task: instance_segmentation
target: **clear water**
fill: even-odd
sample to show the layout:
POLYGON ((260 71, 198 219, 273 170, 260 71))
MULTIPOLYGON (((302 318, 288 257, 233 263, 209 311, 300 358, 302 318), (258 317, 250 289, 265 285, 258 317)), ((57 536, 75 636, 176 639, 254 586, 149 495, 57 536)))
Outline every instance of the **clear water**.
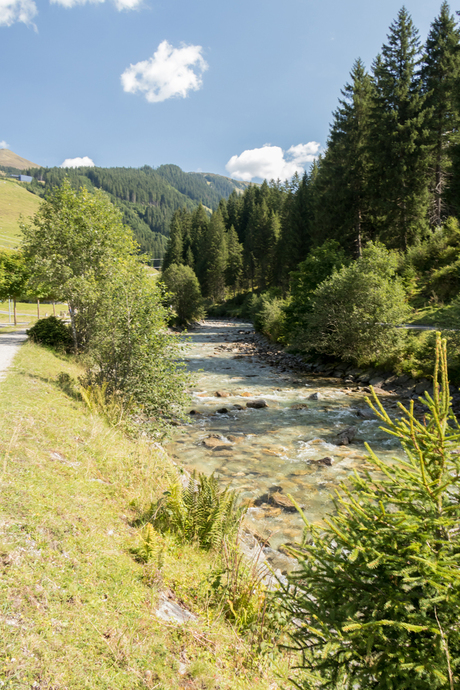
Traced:
MULTIPOLYGON (((363 394, 344 389, 336 379, 314 377, 297 373, 280 373, 257 357, 243 356, 234 341, 248 338, 237 331, 252 331, 252 324, 218 321, 208 321, 188 336, 186 359, 189 370, 195 374, 191 408, 200 413, 190 417, 190 422, 178 429, 167 450, 183 467, 216 474, 225 484, 241 491, 242 498, 250 501, 258 498, 274 485, 281 487, 284 494, 290 494, 303 506, 306 517, 313 522, 318 522, 333 509, 331 492, 355 470, 362 471, 366 465, 364 442, 368 442, 381 459, 389 459, 401 453, 399 442, 381 430, 377 419, 366 420, 358 417, 355 410, 367 408, 363 394), (348 446, 337 446, 333 442, 338 433, 351 425, 358 429, 354 442, 348 446), (245 409, 246 401, 263 398, 269 406, 263 409, 245 409), (319 465, 314 462, 326 456, 332 458, 332 466, 319 465), (228 393, 230 397, 218 398, 215 394, 218 390, 228 393), (203 441, 219 444, 215 450, 204 445, 203 441), (320 400, 310 400, 309 396, 318 391, 320 400), (224 407, 230 411, 226 414, 219 414, 215 411, 224 407), (233 404, 244 406, 243 410, 231 410, 233 404), (299 404, 307 405, 306 409, 292 409, 299 404)), ((297 541, 301 537, 302 521, 298 515, 266 504, 248 509, 247 520, 251 528, 269 541, 273 549, 284 543, 297 541)), ((396 401, 385 396, 384 403, 390 413, 396 401)))

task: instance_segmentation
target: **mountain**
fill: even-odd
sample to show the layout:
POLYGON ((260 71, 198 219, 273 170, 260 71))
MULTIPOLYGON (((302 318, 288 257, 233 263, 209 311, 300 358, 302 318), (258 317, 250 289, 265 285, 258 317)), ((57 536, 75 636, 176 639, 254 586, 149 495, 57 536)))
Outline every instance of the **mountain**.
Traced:
POLYGON ((36 169, 40 167, 39 165, 32 162, 26 159, 21 157, 13 152, 7 149, 0 149, 0 167, 11 168, 18 170, 36 169))
POLYGON ((83 167, 71 169, 34 167, 27 171, 35 178, 28 186, 29 191, 42 197, 54 186, 59 186, 67 175, 74 187, 86 186, 90 191, 98 187, 108 193, 113 203, 121 209, 125 223, 130 226, 143 252, 154 258, 161 258, 165 251, 171 219, 175 211, 184 208, 192 210, 201 203, 209 210, 215 210, 218 206, 221 198, 228 198, 232 192, 241 194, 250 183, 237 181, 226 177, 209 173, 186 173, 177 165, 167 164, 154 168, 147 165, 140 168, 115 168, 83 167))

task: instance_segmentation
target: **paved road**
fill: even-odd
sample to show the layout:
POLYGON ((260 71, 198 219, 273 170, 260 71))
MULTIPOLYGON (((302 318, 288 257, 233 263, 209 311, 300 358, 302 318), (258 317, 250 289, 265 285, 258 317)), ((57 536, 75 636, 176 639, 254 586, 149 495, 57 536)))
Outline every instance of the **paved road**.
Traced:
POLYGON ((6 371, 12 362, 15 354, 21 345, 27 338, 25 329, 9 333, 2 333, 0 330, 0 381, 5 377, 6 371))

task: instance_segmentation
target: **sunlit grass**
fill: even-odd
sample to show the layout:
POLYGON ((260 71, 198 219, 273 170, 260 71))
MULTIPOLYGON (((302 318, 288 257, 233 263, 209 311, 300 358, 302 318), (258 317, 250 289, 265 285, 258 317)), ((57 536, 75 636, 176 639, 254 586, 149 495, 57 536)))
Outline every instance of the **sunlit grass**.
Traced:
POLYGON ((270 673, 248 668, 248 650, 229 626, 221 621, 213 621, 197 601, 197 587, 210 571, 212 556, 166 537, 162 564, 151 564, 150 570, 134 560, 129 550, 140 540, 134 520, 163 492, 173 469, 161 448, 145 439, 131 440, 90 413, 81 401, 61 391, 56 380, 61 370, 76 378, 82 371, 73 360, 28 343, 22 347, 0 389, 0 602, 0 676, 5 688, 40 688, 118 690, 140 688, 174 689, 179 688, 264 689, 278 687, 270 673), (154 613, 160 591, 169 589, 197 615, 196 621, 181 627, 159 620, 154 613))

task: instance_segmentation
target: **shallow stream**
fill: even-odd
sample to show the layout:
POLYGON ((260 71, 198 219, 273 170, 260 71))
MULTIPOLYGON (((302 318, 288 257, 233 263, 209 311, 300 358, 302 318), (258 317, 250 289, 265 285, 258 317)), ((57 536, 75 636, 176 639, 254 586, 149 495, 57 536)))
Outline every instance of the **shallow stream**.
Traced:
MULTIPOLYGON (((259 499, 270 490, 283 495, 291 494, 302 507, 309 521, 319 522, 332 507, 331 494, 336 486, 355 470, 363 470, 366 465, 364 442, 368 442, 381 459, 390 458, 401 453, 398 441, 379 429, 380 421, 359 416, 359 410, 368 410, 363 392, 346 389, 339 380, 291 372, 281 372, 268 365, 264 359, 244 350, 253 333, 252 324, 232 321, 208 321, 189 334, 186 356, 187 368, 195 374, 190 422, 178 429, 167 449, 172 457, 187 469, 215 473, 223 482, 240 491, 243 498, 261 504, 249 508, 247 522, 256 533, 269 540, 271 547, 276 549, 280 544, 299 540, 303 525, 297 513, 259 499), (358 428, 355 438, 351 445, 336 445, 337 434, 351 426, 358 428), (261 409, 246 408, 246 402, 264 399, 268 406, 261 409), (316 462, 330 457, 331 465, 316 462), (314 393, 319 393, 317 400, 309 398, 314 393), (233 409, 234 404, 244 409, 233 409)), ((387 394, 382 400, 391 417, 396 405, 396 399, 387 394)))

